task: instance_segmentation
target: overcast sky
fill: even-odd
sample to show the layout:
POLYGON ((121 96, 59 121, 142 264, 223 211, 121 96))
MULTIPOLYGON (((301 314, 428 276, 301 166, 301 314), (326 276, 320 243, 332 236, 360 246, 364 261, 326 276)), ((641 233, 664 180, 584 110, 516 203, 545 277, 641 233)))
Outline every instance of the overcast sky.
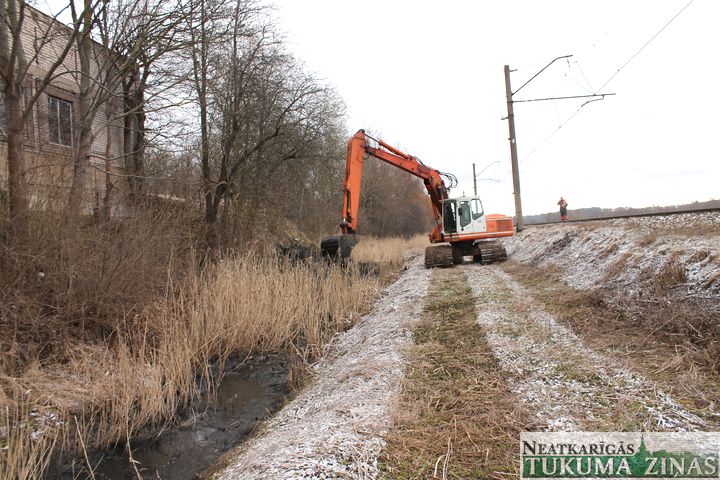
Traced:
POLYGON ((454 173, 461 181, 453 196, 472 193, 472 162, 482 174, 478 186, 487 211, 514 214, 507 124, 503 65, 510 65, 515 90, 556 56, 572 54, 572 58, 556 62, 513 98, 521 99, 601 93, 618 94, 579 109, 586 99, 515 104, 515 110, 523 205, 526 215, 553 210, 562 194, 573 208, 664 205, 720 198, 718 142, 720 99, 713 90, 720 84, 720 27, 720 1, 696 0, 605 86, 606 82, 687 4, 688 0, 640 1, 456 1, 366 0, 362 2, 331 0, 271 0, 277 7, 275 15, 292 51, 315 73, 336 88, 347 104, 349 134, 362 127, 379 133, 383 139, 418 157, 433 168, 454 173))

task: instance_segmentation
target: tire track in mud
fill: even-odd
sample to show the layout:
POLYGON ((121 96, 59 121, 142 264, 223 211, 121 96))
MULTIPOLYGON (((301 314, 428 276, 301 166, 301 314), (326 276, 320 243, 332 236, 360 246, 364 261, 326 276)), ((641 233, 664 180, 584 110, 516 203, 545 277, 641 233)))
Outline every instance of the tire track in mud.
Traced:
POLYGON ((377 459, 385 444, 384 438, 390 425, 392 407, 399 395, 405 367, 404 350, 412 343, 411 329, 420 319, 430 273, 424 268, 420 258, 413 260, 397 281, 389 286, 370 314, 366 315, 355 327, 339 335, 333 347, 333 352, 318 363, 313 372, 313 380, 299 395, 272 418, 257 435, 238 450, 223 472, 215 477, 221 479, 287 479, 376 478, 379 473, 377 459))
POLYGON ((562 325, 543 309, 539 302, 535 302, 529 292, 512 279, 499 265, 488 266, 464 265, 464 269, 477 300, 477 322, 486 329, 487 339, 518 398, 527 403, 549 430, 652 430, 689 431, 717 429, 717 425, 711 425, 679 405, 668 395, 643 376, 630 370, 615 359, 591 350, 570 330, 562 325))

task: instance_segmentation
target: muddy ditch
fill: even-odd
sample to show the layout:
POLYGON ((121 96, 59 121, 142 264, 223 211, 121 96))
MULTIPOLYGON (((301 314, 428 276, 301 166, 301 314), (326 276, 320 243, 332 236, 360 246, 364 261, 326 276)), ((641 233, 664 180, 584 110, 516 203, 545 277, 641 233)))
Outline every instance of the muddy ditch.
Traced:
MULTIPOLYGON (((253 431, 260 421, 269 417, 283 405, 290 391, 289 382, 289 363, 286 357, 263 355, 246 359, 237 359, 227 362, 222 380, 214 396, 203 398, 172 427, 154 435, 131 441, 132 455, 142 479, 165 479, 180 480, 202 478, 203 472, 214 464, 221 455, 246 439, 253 431)), ((89 463, 93 466, 94 478, 98 480, 124 480, 137 477, 126 449, 121 445, 112 450, 88 452, 89 463)), ((50 471, 46 478, 56 480, 70 480, 93 477, 88 471, 86 463, 79 463, 66 462, 50 471)))

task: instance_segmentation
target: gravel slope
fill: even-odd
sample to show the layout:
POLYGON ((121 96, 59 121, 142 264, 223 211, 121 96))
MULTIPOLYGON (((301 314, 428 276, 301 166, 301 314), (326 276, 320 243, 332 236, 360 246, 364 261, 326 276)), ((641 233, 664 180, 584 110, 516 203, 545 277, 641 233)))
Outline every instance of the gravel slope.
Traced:
POLYGON ((637 301, 658 294, 658 288, 669 290, 661 293, 670 297, 695 298, 720 308, 720 211, 659 217, 645 217, 573 224, 560 224, 530 227, 521 233, 503 240, 511 259, 518 262, 559 269, 565 282, 575 289, 603 288, 616 291, 619 301, 637 301))

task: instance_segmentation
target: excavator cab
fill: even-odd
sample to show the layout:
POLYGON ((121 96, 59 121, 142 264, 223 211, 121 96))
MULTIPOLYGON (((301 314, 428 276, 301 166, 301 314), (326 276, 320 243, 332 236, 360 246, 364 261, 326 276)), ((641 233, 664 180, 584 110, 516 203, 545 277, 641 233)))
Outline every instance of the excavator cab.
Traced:
POLYGON ((478 233, 483 233, 487 231, 487 226, 482 203, 479 197, 474 196, 470 197, 461 197, 452 199, 444 200, 442 210, 442 231, 444 236, 465 236, 478 233))
POLYGON ((439 244, 427 247, 425 253, 425 267, 446 267, 462 263, 465 257, 472 257, 474 261, 486 264, 504 260, 507 256, 504 246, 493 239, 513 235, 513 223, 512 218, 501 215, 486 215, 480 198, 476 196, 465 196, 456 198, 442 200, 441 213, 442 238, 439 244))

